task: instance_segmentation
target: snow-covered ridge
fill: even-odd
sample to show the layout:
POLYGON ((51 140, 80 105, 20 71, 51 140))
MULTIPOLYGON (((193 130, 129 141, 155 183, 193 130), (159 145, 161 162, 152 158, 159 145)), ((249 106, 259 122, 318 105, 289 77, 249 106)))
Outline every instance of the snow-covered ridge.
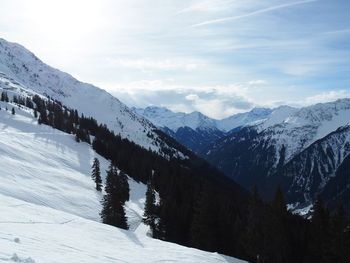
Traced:
POLYGON ((283 170, 283 175, 286 176, 292 177, 292 182, 287 191, 293 193, 298 192, 302 192, 303 194, 302 198, 298 197, 297 201, 307 202, 312 200, 314 193, 320 193, 328 183, 331 178, 334 177, 337 170, 344 160, 350 153, 350 125, 346 125, 339 128, 322 139, 317 141, 299 154, 289 162, 286 165, 283 170))
MULTIPOLYGON (((126 138, 145 148, 160 152, 161 150, 159 145, 161 140, 155 131, 156 127, 151 122, 136 114, 116 98, 105 91, 90 84, 84 83, 77 80, 70 75, 53 68, 45 64, 32 53, 20 45, 8 42, 4 39, 0 39, 0 70, 2 79, 7 79, 4 83, 9 81, 21 87, 25 90, 31 90, 36 93, 50 97, 59 101, 64 105, 77 110, 87 116, 94 117, 100 123, 104 123, 117 134, 124 138, 126 138)), ((183 156, 181 153, 175 150, 178 156, 183 156)), ((172 148, 163 143, 164 147, 172 148)))
POLYGON ((179 128, 184 127, 189 127, 194 130, 199 129, 217 129, 216 125, 215 120, 211 119, 199 112, 193 112, 188 114, 180 112, 176 113, 164 107, 159 107, 151 106, 143 109, 139 108, 132 108, 136 113, 148 119, 154 124, 159 127, 166 127, 176 132, 179 128))
POLYGON ((227 132, 235 128, 243 126, 248 126, 255 125, 259 123, 265 122, 273 112, 273 109, 263 108, 253 108, 251 111, 243 113, 239 113, 224 119, 216 121, 217 125, 218 128, 223 131, 227 132))
POLYGON ((264 108, 255 108, 248 112, 244 113, 240 113, 221 120, 212 119, 199 112, 186 113, 180 112, 174 112, 166 108, 162 107, 151 106, 143 109, 141 108, 132 108, 136 113, 146 118, 159 127, 166 127, 175 132, 180 128, 188 127, 194 130, 219 130, 225 132, 229 131, 240 126, 253 125, 257 123, 262 122, 271 114, 272 110, 264 108))
MULTIPOLYGON (((277 108, 266 121, 261 124, 256 126, 256 128, 260 133, 260 137, 269 144, 275 146, 277 156, 282 148, 285 147, 285 158, 287 162, 289 160, 295 155, 308 147, 314 142, 326 136, 330 133, 350 122, 350 99, 346 98, 332 102, 313 105, 299 109, 291 108, 277 108)), ((280 157, 276 157, 277 162, 280 157)))

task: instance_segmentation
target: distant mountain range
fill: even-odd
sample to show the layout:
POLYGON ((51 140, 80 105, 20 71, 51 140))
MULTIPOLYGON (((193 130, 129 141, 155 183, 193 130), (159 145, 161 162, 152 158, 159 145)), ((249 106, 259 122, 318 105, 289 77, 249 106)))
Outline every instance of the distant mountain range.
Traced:
POLYGON ((186 113, 178 112, 174 112, 166 108, 162 107, 151 106, 143 109, 141 108, 132 108, 136 113, 146 118, 176 140, 194 152, 199 153, 215 141, 225 136, 234 129, 242 126, 251 125, 265 121, 269 117, 273 110, 265 108, 255 108, 249 112, 237 114, 221 120, 212 119, 199 112, 186 113))
POLYGON ((197 112, 188 114, 182 113, 175 113, 163 108, 151 107, 144 109, 133 109, 139 114, 145 117, 192 150, 221 170, 229 177, 233 179, 248 189, 256 185, 263 196, 268 199, 277 187, 281 186, 286 194, 289 203, 298 208, 308 206, 318 194, 322 195, 329 206, 334 208, 338 203, 345 200, 346 208, 350 212, 350 202, 346 197, 350 195, 350 175, 349 171, 350 141, 350 99, 342 99, 334 102, 324 103, 301 108, 283 106, 273 109, 258 108, 246 113, 241 113, 222 120, 213 120, 197 112), (162 115, 166 111, 166 118, 162 115))

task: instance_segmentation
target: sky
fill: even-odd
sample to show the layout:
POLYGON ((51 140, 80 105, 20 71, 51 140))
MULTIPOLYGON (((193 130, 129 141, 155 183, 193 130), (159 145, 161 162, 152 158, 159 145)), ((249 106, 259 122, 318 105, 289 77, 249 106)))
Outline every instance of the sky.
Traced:
POLYGON ((284 104, 300 106, 329 101, 350 96, 350 0, 156 0, 0 0, 0 37, 24 45, 46 63, 70 74, 82 81, 91 83, 110 92, 129 106, 144 107, 152 105, 167 107, 172 110, 186 112, 199 111, 211 117, 219 119, 257 107, 274 107, 284 104))

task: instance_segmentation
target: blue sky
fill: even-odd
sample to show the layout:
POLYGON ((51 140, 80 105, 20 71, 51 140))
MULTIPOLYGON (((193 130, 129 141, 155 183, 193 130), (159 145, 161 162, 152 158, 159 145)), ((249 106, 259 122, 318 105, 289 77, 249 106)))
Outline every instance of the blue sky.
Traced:
POLYGON ((3 38, 23 44, 48 64, 70 73, 82 81, 89 82, 107 90, 129 105, 141 107, 152 105, 164 106, 177 111, 200 111, 212 117, 220 118, 258 106, 274 106, 285 104, 302 106, 350 96, 350 0, 196 0, 192 1, 176 0, 74 0, 49 1, 39 0, 1 0, 0 19, 0 33, 3 38))

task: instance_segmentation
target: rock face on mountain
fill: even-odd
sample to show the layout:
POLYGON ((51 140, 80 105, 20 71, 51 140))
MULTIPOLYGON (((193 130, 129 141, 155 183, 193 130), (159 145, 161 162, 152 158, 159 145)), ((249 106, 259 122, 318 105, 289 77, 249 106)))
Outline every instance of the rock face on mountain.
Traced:
MULTIPOLYGON (((349 127, 350 119, 350 99, 343 99, 333 102, 315 105, 298 109, 284 107, 275 109, 265 121, 257 125, 243 128, 217 141, 202 152, 203 157, 223 171, 227 175, 248 188, 257 185, 264 197, 269 198, 279 184, 285 191, 289 202, 303 204, 310 203, 317 194, 324 194, 328 202, 335 198, 331 190, 337 188, 339 192, 346 192, 347 185, 334 186, 338 180, 336 174, 340 173, 344 176, 344 172, 338 172, 344 161, 350 155, 350 131, 349 127)), ((341 171, 347 170, 343 167, 341 171)))

